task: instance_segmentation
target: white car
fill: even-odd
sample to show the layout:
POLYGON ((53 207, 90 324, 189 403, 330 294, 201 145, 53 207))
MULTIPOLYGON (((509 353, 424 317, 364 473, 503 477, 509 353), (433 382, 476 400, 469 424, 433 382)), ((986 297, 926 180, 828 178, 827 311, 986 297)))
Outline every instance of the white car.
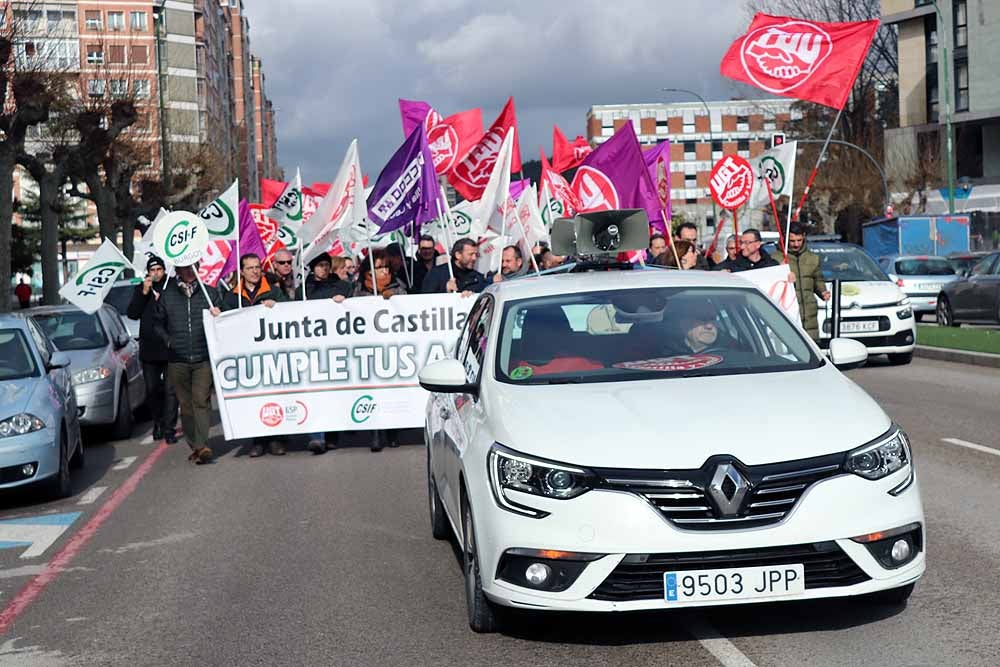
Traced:
MULTIPOLYGON (((820 256, 823 275, 831 292, 833 280, 841 280, 841 314, 840 333, 842 337, 857 340, 866 346, 869 354, 886 354, 892 365, 910 364, 916 342, 916 328, 912 300, 878 265, 860 246, 846 243, 810 243, 808 248, 820 256)), ((832 337, 832 300, 827 302, 818 301, 818 320, 821 347, 827 347, 832 337)))
POLYGON ((430 391, 425 427, 430 512, 434 537, 446 539, 454 532, 463 548, 469 624, 476 631, 492 631, 502 608, 607 612, 867 595, 867 600, 903 604, 924 571, 924 516, 908 438, 870 397, 836 368, 863 365, 868 353, 859 342, 839 338, 830 343, 829 358, 761 292, 735 274, 647 270, 596 272, 526 278, 492 285, 478 298, 455 350, 457 357, 429 364, 420 373, 420 384, 430 391), (728 418, 708 423, 696 417, 705 407, 724 408, 728 418))

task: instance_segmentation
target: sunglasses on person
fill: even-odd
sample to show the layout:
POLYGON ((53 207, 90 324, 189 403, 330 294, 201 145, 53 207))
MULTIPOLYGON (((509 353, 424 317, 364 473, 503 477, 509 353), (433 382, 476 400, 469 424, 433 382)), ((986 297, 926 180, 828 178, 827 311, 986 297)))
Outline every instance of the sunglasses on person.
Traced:
POLYGON ((277 265, 288 265, 292 264, 292 260, 276 260, 273 262, 277 265))

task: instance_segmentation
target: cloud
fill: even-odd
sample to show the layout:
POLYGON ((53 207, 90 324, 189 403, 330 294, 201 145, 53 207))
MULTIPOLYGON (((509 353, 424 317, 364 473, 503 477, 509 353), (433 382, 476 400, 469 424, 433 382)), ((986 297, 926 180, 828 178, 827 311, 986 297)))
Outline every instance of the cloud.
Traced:
POLYGON ((362 2, 302 0, 286 3, 245 0, 251 26, 251 49, 263 59, 267 92, 276 106, 280 163, 289 171, 300 165, 307 181, 331 179, 350 141, 357 136, 363 169, 374 176, 403 139, 396 98, 425 99, 445 115, 470 107, 483 107, 484 123, 491 123, 510 94, 515 97, 524 153, 535 158, 539 143, 550 151, 552 124, 557 122, 567 135, 585 134, 585 115, 591 104, 665 101, 663 86, 690 88, 710 99, 728 98, 734 89, 718 75, 719 60, 727 47, 749 22, 738 0, 713 2, 708 16, 705 4, 638 0, 550 2, 511 0, 501 5, 471 0, 368 0, 362 2))

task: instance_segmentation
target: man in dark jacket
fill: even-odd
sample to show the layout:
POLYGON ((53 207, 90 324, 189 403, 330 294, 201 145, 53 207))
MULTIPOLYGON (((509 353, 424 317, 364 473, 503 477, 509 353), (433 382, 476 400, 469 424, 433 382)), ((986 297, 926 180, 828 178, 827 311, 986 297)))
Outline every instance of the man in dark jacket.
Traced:
POLYGON ((725 248, 726 258, 714 266, 712 270, 733 272, 737 270, 741 256, 739 244, 739 238, 734 234, 726 238, 725 243, 725 248))
POLYGON ((145 380, 146 403, 152 414, 154 440, 165 439, 168 444, 176 443, 177 400, 173 387, 167 378, 168 354, 167 341, 157 334, 155 326, 155 307, 166 284, 166 272, 164 263, 159 257, 153 256, 147 261, 147 274, 142 283, 136 286, 127 309, 127 317, 140 321, 139 354, 145 380))
POLYGON ((454 278, 452 278, 447 264, 437 266, 428 273, 423 283, 423 293, 445 293, 460 292, 465 295, 483 291, 489 284, 484 275, 478 272, 475 268, 478 257, 478 247, 474 240, 463 238, 454 243, 451 254, 451 264, 454 278))
POLYGON ((210 286, 200 285, 193 266, 177 266, 175 278, 168 281, 156 302, 154 324, 158 336, 167 342, 168 356, 168 377, 175 390, 179 402, 184 435, 192 452, 190 459, 198 463, 207 463, 214 454, 208 446, 213 378, 202 314, 204 310, 209 310, 213 316, 221 313, 217 305, 220 300, 218 292, 210 286))
POLYGON ((339 295, 346 298, 352 295, 353 285, 348 281, 340 279, 331 271, 332 257, 324 251, 309 262, 310 274, 306 279, 305 285, 306 289, 306 298, 310 300, 317 299, 333 298, 339 295))
POLYGON ((285 294, 288 300, 302 299, 302 293, 300 288, 296 284, 296 279, 293 254, 288 249, 282 249, 275 252, 272 262, 274 271, 268 281, 281 289, 285 294))
POLYGON ((761 251, 762 241, 759 231, 750 227, 742 233, 740 244, 742 257, 738 261, 734 272, 741 271, 778 266, 779 262, 766 253, 761 251))
POLYGON ((412 277, 412 288, 411 293, 421 293, 424 280, 430 271, 434 269, 436 265, 436 260, 439 254, 433 237, 426 235, 422 235, 418 241, 417 256, 417 260, 414 264, 414 274, 412 277))
POLYGON ((794 277, 796 294, 803 327, 813 340, 819 341, 818 309, 814 295, 820 297, 824 302, 832 298, 822 273, 820 256, 807 249, 804 231, 800 224, 794 223, 790 226, 788 240, 788 264, 794 277))

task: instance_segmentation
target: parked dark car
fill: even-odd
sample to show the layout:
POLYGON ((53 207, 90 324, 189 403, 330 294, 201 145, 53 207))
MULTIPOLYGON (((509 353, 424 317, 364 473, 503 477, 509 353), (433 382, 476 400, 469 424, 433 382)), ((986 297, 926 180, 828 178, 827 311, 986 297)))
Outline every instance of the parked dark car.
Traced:
POLYGON ((990 254, 990 251, 968 251, 970 252, 952 253, 947 256, 947 260, 951 263, 957 275, 961 277, 967 275, 970 269, 974 266, 984 257, 990 254))
POLYGON ((938 323, 944 326, 958 326, 962 323, 1000 322, 1000 251, 995 251, 980 259, 965 276, 945 285, 938 297, 937 314, 938 323))

